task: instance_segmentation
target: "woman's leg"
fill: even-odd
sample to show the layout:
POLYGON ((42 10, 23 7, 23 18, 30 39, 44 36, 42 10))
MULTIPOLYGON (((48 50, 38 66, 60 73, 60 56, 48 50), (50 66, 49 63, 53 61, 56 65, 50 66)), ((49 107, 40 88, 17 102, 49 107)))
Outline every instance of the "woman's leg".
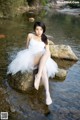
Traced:
POLYGON ((38 90, 39 86, 42 73, 44 67, 48 58, 49 58, 50 54, 46 53, 43 55, 42 56, 40 59, 39 63, 38 72, 36 76, 35 77, 34 87, 38 90))
POLYGON ((52 100, 50 96, 49 87, 49 80, 48 79, 46 67, 43 68, 41 79, 42 77, 42 82, 45 88, 46 94, 46 104, 49 105, 52 103, 52 100))

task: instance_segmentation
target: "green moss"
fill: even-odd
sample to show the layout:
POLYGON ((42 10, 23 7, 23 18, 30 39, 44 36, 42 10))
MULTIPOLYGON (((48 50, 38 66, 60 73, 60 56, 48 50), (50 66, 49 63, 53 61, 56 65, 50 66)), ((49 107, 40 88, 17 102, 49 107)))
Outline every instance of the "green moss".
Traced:
POLYGON ((43 6, 45 6, 48 2, 48 0, 40 0, 43 6))

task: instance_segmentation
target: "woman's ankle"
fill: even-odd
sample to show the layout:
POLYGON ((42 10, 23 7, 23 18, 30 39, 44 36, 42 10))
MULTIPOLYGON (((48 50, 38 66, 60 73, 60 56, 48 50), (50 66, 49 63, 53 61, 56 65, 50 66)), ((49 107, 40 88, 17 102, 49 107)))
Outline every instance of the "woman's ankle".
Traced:
POLYGON ((40 83, 40 79, 38 75, 36 73, 35 77, 34 84, 35 89, 38 90, 39 88, 40 83))
POLYGON ((46 91, 46 96, 50 96, 50 92, 48 91, 46 91))
POLYGON ((46 99, 46 104, 48 105, 52 104, 52 100, 49 94, 48 96, 47 94, 46 99))

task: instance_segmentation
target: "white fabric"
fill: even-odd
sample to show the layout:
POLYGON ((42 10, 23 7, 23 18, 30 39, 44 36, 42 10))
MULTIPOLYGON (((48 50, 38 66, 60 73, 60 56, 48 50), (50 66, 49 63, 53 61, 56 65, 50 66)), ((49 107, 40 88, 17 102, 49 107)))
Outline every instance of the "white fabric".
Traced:
MULTIPOLYGON (((23 72, 22 73, 26 71, 31 72, 34 68, 35 70, 33 62, 34 60, 35 55, 39 52, 42 52, 44 55, 45 51, 45 43, 41 41, 40 42, 36 40, 32 39, 31 38, 28 49, 22 50, 19 52, 17 54, 16 58, 10 63, 8 67, 8 71, 7 74, 12 73, 13 76, 15 74, 19 71, 23 72)), ((58 72, 58 67, 56 63, 53 59, 49 57, 47 60, 46 65, 48 76, 49 77, 54 77, 55 73, 58 72)))

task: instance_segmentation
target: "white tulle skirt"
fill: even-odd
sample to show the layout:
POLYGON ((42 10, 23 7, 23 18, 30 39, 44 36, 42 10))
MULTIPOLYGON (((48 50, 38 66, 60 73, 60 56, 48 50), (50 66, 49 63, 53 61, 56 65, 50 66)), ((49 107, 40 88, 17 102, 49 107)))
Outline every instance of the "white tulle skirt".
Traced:
MULTIPOLYGON (((22 72, 20 73, 23 73, 27 71, 27 72, 31 72, 39 66, 34 67, 34 58, 36 54, 35 52, 28 49, 24 49, 26 50, 23 50, 17 53, 17 55, 15 59, 9 64, 7 74, 11 74, 10 73, 13 75, 20 71, 22 72)), ((47 60, 46 65, 45 64, 47 71, 48 77, 53 77, 56 75, 54 74, 58 72, 58 68, 57 64, 53 59, 49 57, 47 60)))

